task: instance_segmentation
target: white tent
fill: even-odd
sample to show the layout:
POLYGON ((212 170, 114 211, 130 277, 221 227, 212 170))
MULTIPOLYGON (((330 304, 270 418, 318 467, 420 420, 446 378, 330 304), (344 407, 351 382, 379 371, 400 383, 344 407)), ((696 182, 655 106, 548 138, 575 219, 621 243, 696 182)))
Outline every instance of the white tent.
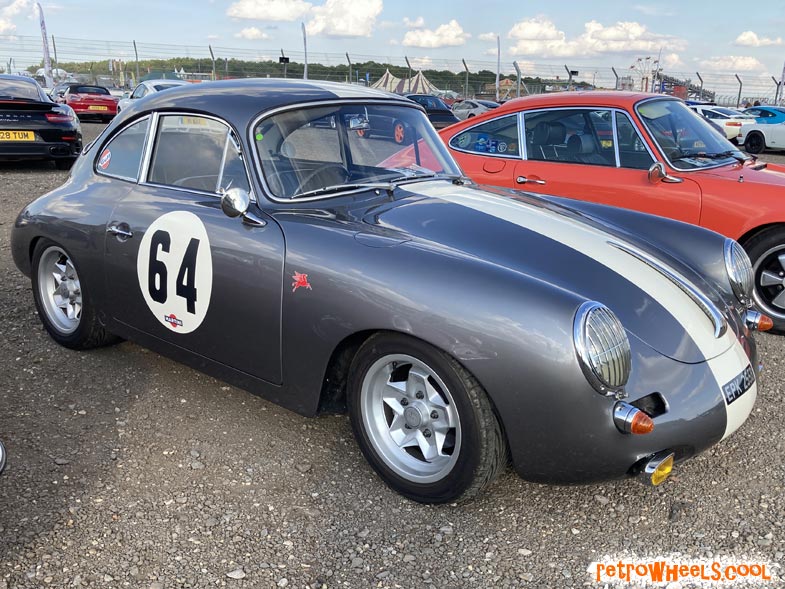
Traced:
POLYGON ((389 69, 387 69, 380 79, 371 85, 372 88, 378 89, 385 90, 389 92, 395 92, 402 79, 398 78, 390 73, 389 69))
POLYGON ((370 87, 400 94, 408 93, 425 94, 436 94, 440 90, 428 80, 421 71, 411 78, 401 79, 391 74, 389 70, 386 70, 383 76, 370 87))

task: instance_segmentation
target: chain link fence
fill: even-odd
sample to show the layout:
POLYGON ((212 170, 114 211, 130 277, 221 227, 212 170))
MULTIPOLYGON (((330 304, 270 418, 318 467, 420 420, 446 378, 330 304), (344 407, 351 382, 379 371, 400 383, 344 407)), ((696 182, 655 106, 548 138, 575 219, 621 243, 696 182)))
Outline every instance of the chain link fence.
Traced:
MULTIPOLYGON (((56 76, 121 88, 131 88, 145 75, 165 75, 197 80, 250 77, 302 77, 305 58, 303 51, 267 48, 248 49, 203 45, 189 45, 77 39, 52 36, 51 47, 56 76), (289 63, 278 63, 281 57, 289 58, 289 63)), ((639 59, 632 66, 624 64, 612 67, 600 67, 572 64, 547 64, 528 61, 501 62, 501 98, 569 89, 587 90, 598 89, 634 90, 671 93, 686 98, 713 100, 720 104, 733 106, 758 101, 762 103, 782 103, 781 89, 772 76, 748 72, 693 72, 640 68, 649 63, 639 59)), ((409 56, 308 52, 308 74, 311 79, 372 84, 388 70, 398 78, 409 78, 420 70, 438 89, 469 97, 478 96, 495 97, 496 61, 466 58, 438 59, 422 56, 409 56)), ((0 70, 36 74, 42 66, 41 38, 34 36, 16 36, 0 35, 0 70)))

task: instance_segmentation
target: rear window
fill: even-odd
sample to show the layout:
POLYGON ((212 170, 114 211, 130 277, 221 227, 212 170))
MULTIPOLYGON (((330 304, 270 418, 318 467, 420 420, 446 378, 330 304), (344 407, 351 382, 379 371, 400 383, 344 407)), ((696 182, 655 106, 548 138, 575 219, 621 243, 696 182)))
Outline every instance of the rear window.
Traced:
POLYGON ((719 107, 721 108, 714 108, 713 111, 718 112, 727 116, 733 117, 737 117, 743 114, 738 111, 732 110, 727 108, 723 108, 719 107))
POLYGON ((180 85, 181 84, 156 84, 158 85, 154 85, 154 87, 156 91, 160 91, 176 87, 180 85))
POLYGON ((96 94, 109 95, 110 93, 106 88, 97 86, 71 86, 71 93, 88 94, 96 94))
POLYGON ((0 79, 0 99, 7 98, 22 99, 39 100, 41 99, 37 85, 33 82, 29 82, 22 80, 18 80, 0 79))

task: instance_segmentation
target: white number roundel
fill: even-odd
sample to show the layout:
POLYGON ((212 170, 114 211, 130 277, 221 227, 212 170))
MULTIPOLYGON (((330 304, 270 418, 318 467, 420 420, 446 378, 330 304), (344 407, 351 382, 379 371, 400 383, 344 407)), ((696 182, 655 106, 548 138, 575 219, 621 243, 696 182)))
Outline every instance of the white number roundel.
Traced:
POLYGON ((159 322, 174 333, 185 334, 196 330, 205 318, 210 302, 213 279, 211 251, 206 228, 200 219, 192 213, 184 211, 176 211, 162 215, 150 225, 141 242, 137 259, 137 271, 140 288, 150 310, 159 322))

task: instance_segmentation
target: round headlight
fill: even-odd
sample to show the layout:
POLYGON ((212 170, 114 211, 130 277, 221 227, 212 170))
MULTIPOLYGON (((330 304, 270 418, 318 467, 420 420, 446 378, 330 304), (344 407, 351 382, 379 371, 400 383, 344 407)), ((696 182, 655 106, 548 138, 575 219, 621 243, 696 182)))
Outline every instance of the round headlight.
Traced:
POLYGON ((623 388, 627 383, 631 369, 631 355, 630 344, 624 327, 612 311, 598 302, 588 301, 579 307, 574 320, 574 344, 584 373, 591 384, 600 393, 607 396, 623 396, 623 388))
POLYGON ((741 304, 748 306, 752 304, 752 291, 754 282, 752 265, 747 254, 740 244, 732 239, 726 239, 724 247, 724 257, 727 274, 734 294, 741 304))

